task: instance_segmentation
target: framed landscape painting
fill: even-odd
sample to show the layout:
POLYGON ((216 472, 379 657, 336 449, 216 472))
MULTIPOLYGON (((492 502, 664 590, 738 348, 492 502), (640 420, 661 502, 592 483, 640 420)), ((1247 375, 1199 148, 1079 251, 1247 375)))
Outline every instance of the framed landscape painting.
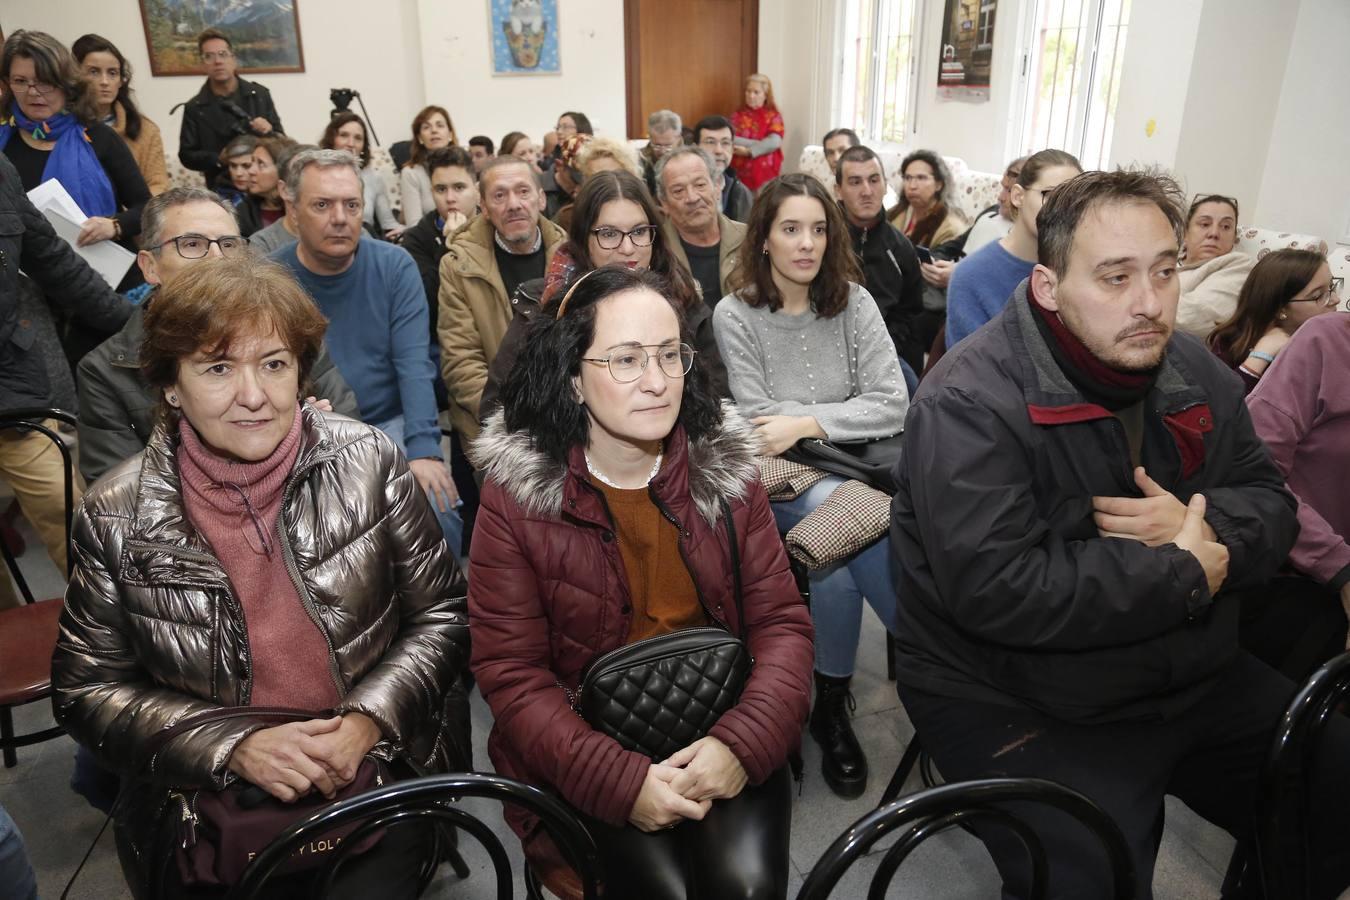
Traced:
POLYGON ((196 35, 208 28, 216 28, 229 36, 239 63, 239 73, 280 72, 304 72, 304 64, 296 0, 139 0, 152 72, 155 76, 200 75, 202 67, 196 44, 196 35))
POLYGON ((488 0, 490 38, 492 49, 492 75, 556 75, 561 74, 558 23, 558 0, 488 0))

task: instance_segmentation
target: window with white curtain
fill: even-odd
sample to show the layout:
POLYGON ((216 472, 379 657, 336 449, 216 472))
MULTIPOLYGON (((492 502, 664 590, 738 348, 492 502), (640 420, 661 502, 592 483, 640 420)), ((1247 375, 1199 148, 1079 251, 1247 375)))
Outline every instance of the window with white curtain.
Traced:
POLYGON ((840 120, 833 124, 851 127, 866 140, 902 143, 913 129, 914 92, 917 57, 915 34, 919 0, 853 0, 842 5, 842 21, 840 120))
POLYGON ((1023 102, 1020 148, 1022 154, 1048 148, 1063 149, 1075 154, 1086 169, 1103 168, 1108 162, 1127 34, 1131 0, 1034 0, 1031 37, 1023 63, 1026 87, 1023 102))

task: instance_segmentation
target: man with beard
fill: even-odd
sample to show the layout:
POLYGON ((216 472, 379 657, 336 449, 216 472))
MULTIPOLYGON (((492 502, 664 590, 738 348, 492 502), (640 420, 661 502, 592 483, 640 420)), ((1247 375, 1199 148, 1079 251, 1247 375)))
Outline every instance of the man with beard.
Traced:
MULTIPOLYGON (((899 575, 898 691, 927 751, 949 781, 998 776, 1043 777, 1085 793, 1115 820, 1126 838, 1143 897, 1151 883, 1167 793, 1240 839, 1251 835, 1259 773, 1277 723, 1295 686, 1238 647, 1238 591, 1264 584, 1282 566, 1297 533, 1296 502, 1251 425, 1239 381, 1197 341, 1175 332, 1179 239, 1184 222, 1175 182, 1148 172, 1086 173, 1056 188, 1039 213, 1038 264, 997 318, 943 357, 912 401, 892 514, 892 546, 899 575)), ((1333 716, 1310 772, 1313 895, 1334 898, 1350 879, 1346 811, 1350 806, 1350 723, 1333 716)), ((1053 812, 1030 812, 1023 817, 1045 841, 1052 898, 1109 896, 1107 861, 1086 831, 1053 812)), ((978 829, 1001 872, 1007 897, 1028 896, 1028 874, 1017 838, 997 828, 978 829)))
POLYGON ((567 237, 561 228, 541 216, 546 201, 536 172, 527 161, 513 157, 498 157, 488 162, 478 176, 479 195, 483 213, 453 235, 440 264, 439 311, 437 329, 442 351, 440 364, 450 401, 449 418, 463 441, 473 440, 479 432, 479 407, 489 368, 512 318, 511 300, 520 284, 543 277, 554 253, 567 237))

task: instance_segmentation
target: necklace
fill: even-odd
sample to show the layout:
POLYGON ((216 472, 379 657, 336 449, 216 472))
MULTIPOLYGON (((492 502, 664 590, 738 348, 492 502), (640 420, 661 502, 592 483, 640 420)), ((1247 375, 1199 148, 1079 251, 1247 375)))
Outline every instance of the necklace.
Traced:
POLYGON ((531 255, 537 252, 540 248, 542 244, 542 230, 536 226, 536 234, 530 250, 525 253, 520 253, 510 248, 498 232, 494 229, 493 233, 496 245, 506 252, 515 255, 531 255))
MULTIPOLYGON (((589 473, 602 483, 610 487, 621 490, 626 490, 597 469, 587 452, 585 459, 589 473)), ((663 458, 663 452, 657 455, 655 462, 647 477, 643 487, 647 486, 659 471, 663 458)))

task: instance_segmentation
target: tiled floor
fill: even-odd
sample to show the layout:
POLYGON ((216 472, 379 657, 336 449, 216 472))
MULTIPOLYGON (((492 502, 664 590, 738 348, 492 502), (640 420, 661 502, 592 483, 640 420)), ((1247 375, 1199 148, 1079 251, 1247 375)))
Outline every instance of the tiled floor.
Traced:
MULTIPOLYGON (((885 678, 880 624, 868 613, 855 687, 857 706, 855 726, 870 755, 872 773, 868 791, 858 800, 842 801, 831 794, 818 774, 819 752, 809 737, 804 744, 807 776, 795 804, 791 847, 793 894, 819 855, 844 828, 874 806, 913 731, 890 683, 885 678)), ((67 787, 74 751, 73 742, 65 738, 20 751, 18 767, 0 771, 0 803, 10 812, 26 839, 43 897, 56 898, 104 820, 67 787)), ((1169 802, 1166 829, 1154 881, 1156 900, 1197 900, 1216 897, 1233 842, 1178 803, 1169 802)), ((992 864, 977 841, 956 829, 930 840, 908 860, 892 888, 891 896, 946 900, 998 897, 1000 888, 992 864)), ((70 897, 112 900, 129 897, 122 882, 110 834, 104 834, 70 897)), ((445 869, 427 896, 472 900, 496 897, 486 853, 465 848, 474 875, 462 883, 445 869)), ((833 895, 842 898, 862 898, 879 856, 875 852, 850 872, 833 895)), ((480 697, 475 693, 473 715, 476 760, 486 766, 485 740, 491 718, 480 697)), ((517 845, 487 802, 474 806, 504 839, 517 869, 517 896, 522 896, 517 845)), ((60 587, 57 576, 45 559, 30 552, 24 561, 44 570, 39 585, 48 593, 60 587)), ((20 730, 51 720, 44 703, 19 714, 20 730)))

